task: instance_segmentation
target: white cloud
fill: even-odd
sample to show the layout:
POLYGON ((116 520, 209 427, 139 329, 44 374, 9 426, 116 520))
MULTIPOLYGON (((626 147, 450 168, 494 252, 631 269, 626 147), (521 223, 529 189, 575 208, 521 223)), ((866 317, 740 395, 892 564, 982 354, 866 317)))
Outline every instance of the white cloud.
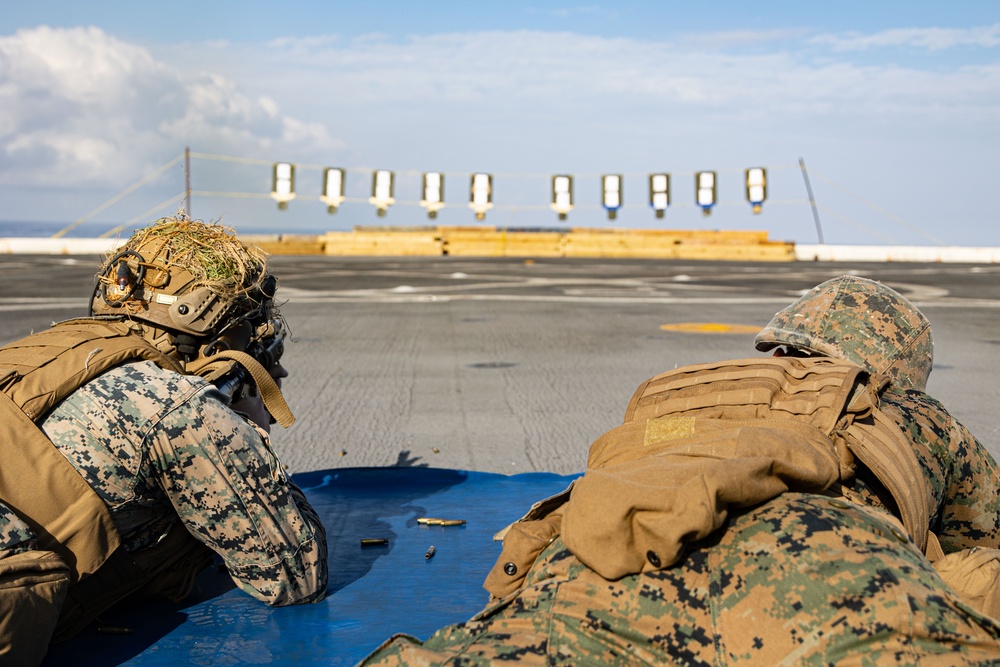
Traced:
POLYGON ((252 60, 248 47, 236 47, 227 54, 243 72, 234 76, 279 96, 284 103, 309 108, 318 115, 397 105, 407 109, 435 104, 443 115, 467 116, 473 106, 482 118, 520 113, 528 124, 540 114, 569 113, 582 120, 620 104, 652 112, 737 119, 756 114, 796 117, 803 112, 857 114, 901 113, 910 116, 965 118, 968 111, 1000 108, 1000 74, 994 65, 925 68, 888 63, 860 65, 803 47, 807 38, 797 31, 747 31, 684 36, 673 40, 650 41, 528 31, 438 34, 396 42, 370 37, 345 43, 334 39, 271 42, 266 58, 252 60), (946 94, 949 105, 936 104, 946 94))
POLYGON ((994 48, 1000 44, 1000 23, 991 26, 967 28, 916 28, 892 29, 870 34, 855 33, 818 35, 811 40, 815 44, 830 46, 838 51, 863 51, 875 48, 890 47, 913 47, 933 51, 940 51, 962 47, 994 48))
POLYGON ((592 5, 587 6, 574 6, 554 8, 548 11, 551 15, 561 19, 569 18, 581 15, 586 15, 598 13, 600 11, 599 7, 592 5))
POLYGON ((338 147, 321 126, 284 116, 274 99, 252 98, 233 81, 212 73, 183 72, 155 59, 146 49, 117 39, 96 28, 55 29, 43 26, 0 38, 0 151, 8 168, 0 171, 2 182, 33 186, 58 182, 68 186, 128 183, 179 152, 185 145, 196 143, 201 149, 252 155, 280 141, 300 150, 333 149, 338 147))

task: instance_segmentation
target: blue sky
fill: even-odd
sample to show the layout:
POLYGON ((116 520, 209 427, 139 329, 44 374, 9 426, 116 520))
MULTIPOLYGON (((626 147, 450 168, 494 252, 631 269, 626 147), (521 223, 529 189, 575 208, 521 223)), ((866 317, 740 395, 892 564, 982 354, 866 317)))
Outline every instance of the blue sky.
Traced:
POLYGON ((484 224, 526 227, 606 226, 690 229, 765 229, 773 239, 815 244, 819 237, 797 159, 808 166, 826 243, 1000 246, 1000 221, 993 195, 1000 161, 1000 6, 995 2, 682 3, 664 2, 565 3, 331 2, 240 3, 203 1, 195 3, 34 2, 3 8, 0 23, 0 220, 66 223, 84 217, 107 228, 175 211, 184 185, 180 153, 191 147, 192 214, 250 231, 319 231, 363 225, 431 225, 418 203, 422 171, 444 171, 446 206, 437 224, 477 224, 468 206, 469 176, 478 170, 494 174, 494 205, 484 224), (280 213, 268 197, 271 161, 296 162, 298 198, 280 213), (348 201, 332 216, 318 199, 323 166, 346 168, 348 201), (396 204, 380 219, 368 203, 372 168, 396 171, 396 204), (576 208, 563 223, 548 208, 550 175, 574 174, 576 208), (672 174, 671 207, 659 221, 648 207, 646 177, 652 171, 672 174), (758 216, 743 198, 743 169, 766 166, 770 196, 758 216), (720 201, 707 218, 694 203, 694 171, 716 170, 720 201), (600 174, 624 175, 624 206, 612 222, 600 206, 600 174), (148 182, 117 201, 116 196, 146 178, 148 182))

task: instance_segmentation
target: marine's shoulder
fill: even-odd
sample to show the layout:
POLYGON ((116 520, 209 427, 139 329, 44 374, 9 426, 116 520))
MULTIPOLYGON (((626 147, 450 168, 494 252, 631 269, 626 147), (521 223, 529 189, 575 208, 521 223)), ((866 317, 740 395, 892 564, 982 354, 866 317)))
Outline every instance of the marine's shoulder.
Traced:
POLYGON ((186 388, 199 389, 208 387, 209 383, 201 377, 179 373, 173 370, 162 367, 151 361, 145 360, 136 360, 119 365, 104 372, 90 382, 109 385, 117 385, 122 382, 127 382, 146 387, 150 390, 161 390, 165 389, 171 392, 186 388))
POLYGON ((951 415, 941 401, 922 391, 891 386, 881 396, 881 405, 895 408, 906 411, 919 412, 936 416, 942 419, 952 419, 951 415))
POLYGON ((81 411, 89 414, 106 413, 128 414, 136 421, 153 420, 186 404, 200 404, 211 394, 214 387, 202 378, 162 368, 152 361, 136 360, 115 366, 92 379, 72 393, 54 409, 53 414, 81 411))
POLYGON ((940 401, 926 393, 911 389, 891 388, 881 396, 880 409, 892 417, 914 443, 925 442, 935 447, 944 446, 953 439, 963 441, 972 438, 940 401))

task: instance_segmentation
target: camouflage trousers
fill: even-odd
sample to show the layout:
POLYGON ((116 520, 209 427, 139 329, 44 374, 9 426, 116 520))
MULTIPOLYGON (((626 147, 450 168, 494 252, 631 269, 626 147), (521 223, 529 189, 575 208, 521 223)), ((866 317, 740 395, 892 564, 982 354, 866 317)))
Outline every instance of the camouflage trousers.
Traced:
POLYGON ((4 504, 0 502, 0 665, 32 665, 40 662, 46 651, 58 618, 61 605, 65 597, 69 581, 69 568, 54 553, 37 550, 35 535, 25 523, 4 504))
POLYGON ((486 665, 513 660, 530 665, 941 665, 1000 664, 1000 622, 984 617, 962 603, 893 523, 877 511, 834 498, 808 494, 788 494, 732 517, 723 529, 695 546, 677 566, 608 582, 582 564, 556 539, 537 559, 520 591, 495 603, 465 623, 442 628, 423 643, 404 635, 393 636, 361 665, 486 665))

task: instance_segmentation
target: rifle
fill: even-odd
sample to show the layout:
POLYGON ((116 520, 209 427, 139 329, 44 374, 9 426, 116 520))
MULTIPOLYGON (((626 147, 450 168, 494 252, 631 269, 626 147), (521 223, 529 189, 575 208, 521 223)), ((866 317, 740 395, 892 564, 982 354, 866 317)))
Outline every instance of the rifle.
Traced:
MULTIPOLYGON (((258 333, 246 348, 245 352, 256 360, 265 369, 270 370, 279 363, 284 351, 284 343, 287 333, 282 319, 278 317, 269 320, 258 329, 258 333)), ((234 402, 259 395, 257 385, 246 368, 236 362, 231 371, 215 380, 217 388, 234 402)))

